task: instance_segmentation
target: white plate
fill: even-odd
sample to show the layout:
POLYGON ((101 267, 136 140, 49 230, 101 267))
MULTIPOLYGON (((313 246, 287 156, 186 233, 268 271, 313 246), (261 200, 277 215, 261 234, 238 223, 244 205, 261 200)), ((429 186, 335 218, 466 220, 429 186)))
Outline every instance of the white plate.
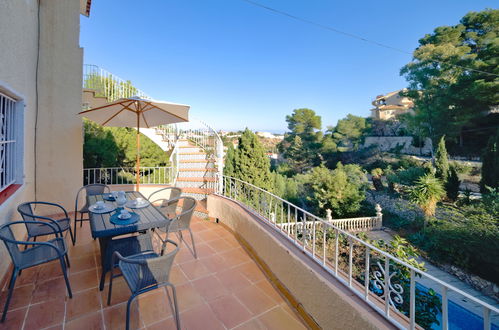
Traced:
POLYGON ((94 204, 89 207, 89 211, 93 213, 107 213, 112 212, 115 208, 115 206, 113 204, 109 203, 104 203, 104 207, 100 208, 96 208, 96 206, 98 205, 94 204))
POLYGON ((150 204, 149 201, 145 200, 143 200, 140 204, 135 200, 129 200, 126 204, 125 206, 129 208, 136 209, 146 207, 150 204))

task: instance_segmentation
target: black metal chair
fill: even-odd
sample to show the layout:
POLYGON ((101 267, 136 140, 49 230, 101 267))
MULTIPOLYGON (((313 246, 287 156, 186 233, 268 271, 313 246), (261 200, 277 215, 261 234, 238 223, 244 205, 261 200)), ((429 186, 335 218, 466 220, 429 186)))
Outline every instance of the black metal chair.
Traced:
POLYGON ((15 285, 16 279, 23 269, 28 268, 59 259, 67 288, 69 297, 72 298, 72 293, 67 273, 66 265, 64 259, 69 262, 67 258, 67 249, 66 244, 61 232, 61 228, 55 223, 25 220, 7 223, 0 227, 0 238, 4 243, 11 257, 14 267, 9 284, 9 292, 5 304, 1 322, 5 321, 9 305, 15 285), (19 224, 29 224, 47 228, 45 231, 55 235, 55 238, 46 242, 22 241, 16 239, 10 226, 19 224), (27 248, 22 250, 18 247, 23 245, 27 248))
MULTIPOLYGON (((124 257, 118 252, 114 253, 112 263, 118 265, 132 294, 127 303, 126 322, 126 329, 129 330, 130 316, 130 309, 132 301, 139 295, 151 291, 163 286, 170 287, 172 291, 175 319, 177 329, 180 329, 180 322, 177 301, 176 290, 173 284, 169 282, 169 277, 174 259, 179 249, 177 244, 169 239, 167 242, 175 247, 171 252, 161 256, 153 251, 145 251, 128 257, 124 257)), ((112 289, 112 284, 113 278, 121 275, 115 275, 113 269, 112 271, 108 296, 108 304, 110 304, 112 289)), ((167 288, 166 291, 171 304, 170 294, 167 288)))
POLYGON ((167 200, 165 199, 161 199, 151 202, 157 208, 168 217, 172 218, 171 222, 167 226, 166 228, 158 228, 155 232, 163 243, 163 249, 170 233, 176 233, 180 241, 184 241, 186 246, 194 257, 197 258, 197 254, 193 234, 190 228, 190 224, 197 202, 193 197, 181 197, 174 199, 167 200), (182 234, 183 231, 188 231, 190 234, 192 245, 192 249, 186 242, 182 234), (176 211, 171 212, 171 205, 178 205, 181 200, 182 202, 181 210, 178 214, 176 211), (160 233, 166 233, 166 237, 163 239, 160 233))
POLYGON ((82 216, 85 214, 89 215, 88 205, 86 201, 82 208, 78 210, 78 205, 81 192, 85 192, 86 196, 100 195, 106 192, 108 193, 111 191, 108 185, 102 184, 90 184, 80 188, 77 193, 75 203, 75 212, 74 217, 75 215, 74 228, 74 235, 73 246, 76 242, 77 224, 79 220, 81 228, 83 221, 90 221, 88 216, 85 220, 82 216), (78 213, 80 213, 80 218, 78 221, 78 213))
POLYGON ((28 202, 20 204, 17 209, 21 215, 25 223, 28 237, 27 238, 28 242, 32 237, 35 242, 38 236, 52 235, 53 231, 49 228, 40 224, 48 222, 56 225, 56 227, 62 235, 63 232, 69 231, 71 239, 74 245, 75 237, 71 229, 70 222, 70 218, 66 210, 60 205, 53 203, 37 201, 38 202, 28 202), (53 219, 49 217, 35 214, 32 206, 36 207, 38 205, 44 207, 46 212, 46 207, 55 209, 54 214, 62 212, 64 215, 64 219, 53 219))

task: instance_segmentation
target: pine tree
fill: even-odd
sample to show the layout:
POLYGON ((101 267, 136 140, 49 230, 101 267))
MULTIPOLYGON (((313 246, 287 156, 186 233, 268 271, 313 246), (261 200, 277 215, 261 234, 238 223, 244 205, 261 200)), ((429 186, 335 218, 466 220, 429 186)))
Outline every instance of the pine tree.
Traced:
POLYGON ((499 129, 495 136, 492 136, 489 140, 482 157, 482 178, 480 184, 481 192, 485 193, 488 191, 485 186, 492 188, 499 188, 499 129))
POLYGON ((459 179, 458 174, 454 166, 451 166, 449 173, 449 175, 446 183, 445 184, 445 188, 447 196, 451 201, 455 201, 458 199, 460 182, 459 179))
POLYGON ((442 179, 440 180, 446 184, 449 173, 449 165, 448 156, 445 144, 445 136, 442 136, 439 142, 436 153, 435 159, 435 163, 436 171, 435 176, 440 179, 442 179))
POLYGON ((270 168, 270 161, 266 154, 263 146, 256 135, 248 129, 245 130, 239 139, 239 145, 234 154, 234 177, 255 185, 266 190, 272 190, 272 184, 270 168))
POLYGON ((235 151, 232 143, 230 143, 227 150, 225 158, 224 169, 224 175, 232 177, 234 173, 235 151))

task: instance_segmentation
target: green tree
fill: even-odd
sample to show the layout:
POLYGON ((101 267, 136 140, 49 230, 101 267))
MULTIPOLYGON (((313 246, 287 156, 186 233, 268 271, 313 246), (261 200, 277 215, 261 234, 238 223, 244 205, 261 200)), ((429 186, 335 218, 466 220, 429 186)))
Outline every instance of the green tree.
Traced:
POLYGON ((286 133, 283 141, 279 143, 278 148, 295 173, 301 173, 320 162, 318 151, 321 147, 321 141, 323 137, 321 130, 321 117, 315 114, 313 110, 304 108, 294 110, 292 115, 285 116, 290 131, 286 133))
POLYGON ((84 168, 90 168, 113 167, 121 163, 124 156, 123 152, 118 146, 112 133, 101 126, 98 125, 94 122, 84 118, 83 122, 84 124, 84 135, 83 158, 84 168))
POLYGON ((360 204, 365 198, 365 174, 359 166, 351 164, 347 165, 343 165, 339 162, 335 170, 329 170, 323 165, 313 168, 304 178, 304 182, 305 195, 308 203, 316 214, 324 216, 326 213, 326 209, 331 209, 336 217, 343 217, 355 214, 360 208, 360 204))
POLYGON ((452 165, 449 172, 449 175, 445 184, 445 188, 447 196, 451 201, 455 201, 458 199, 459 193, 460 182, 456 168, 452 165))
POLYGON ((486 187, 495 188, 499 188, 499 129, 495 135, 495 136, 490 137, 482 157, 482 176, 480 186, 482 193, 486 193, 487 191, 486 187))
POLYGON ((445 136, 442 136, 439 142, 435 156, 435 159, 436 177, 442 180, 442 182, 446 183, 449 173, 449 165, 448 156, 445 144, 445 136))
POLYGON ((234 175, 235 157, 235 150, 232 143, 229 143, 225 157, 224 168, 224 175, 232 177, 234 175))
POLYGON ((371 171, 372 181, 374 186, 377 191, 381 191, 385 189, 384 188, 382 181, 383 170, 380 168, 376 168, 371 171))
POLYGON ((499 67, 497 63, 499 45, 496 40, 499 32, 499 10, 488 9, 480 12, 471 12, 465 15, 457 25, 437 27, 432 33, 424 36, 419 42, 419 47, 413 52, 413 60, 401 69, 401 75, 405 76, 409 83, 410 90, 407 95, 413 98, 415 105, 415 114, 414 118, 423 136, 430 137, 436 144, 436 139, 443 135, 455 140, 460 134, 463 126, 473 120, 481 117, 483 113, 499 103, 499 67))
POLYGON ((339 152, 340 151, 357 150, 361 144, 363 136, 367 131, 369 127, 366 118, 361 117, 350 114, 348 114, 346 118, 339 120, 336 127, 328 129, 331 131, 332 138, 338 147, 339 152))
POLYGON ((266 156, 264 148, 255 134, 248 129, 245 129, 240 138, 238 147, 235 151, 234 156, 234 171, 233 176, 238 179, 255 185, 266 190, 272 190, 272 184, 270 168, 270 159, 266 156))
POLYGON ((443 185, 440 180, 436 178, 433 174, 425 174, 417 180, 415 185, 412 189, 410 193, 410 197, 412 202, 416 203, 422 210, 426 217, 434 216, 436 208, 436 204, 445 196, 445 191, 443 185))

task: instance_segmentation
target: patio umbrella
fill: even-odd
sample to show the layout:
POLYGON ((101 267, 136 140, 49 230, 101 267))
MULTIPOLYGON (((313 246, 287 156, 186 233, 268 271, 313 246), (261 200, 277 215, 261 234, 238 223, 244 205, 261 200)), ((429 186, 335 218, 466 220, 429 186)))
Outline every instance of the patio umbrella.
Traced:
POLYGON ((188 113, 190 106, 186 105, 131 97, 132 98, 123 98, 109 103, 105 105, 80 112, 79 115, 83 116, 103 126, 120 127, 133 127, 137 129, 137 148, 136 175, 137 189, 139 188, 140 174, 140 128, 148 128, 168 124, 188 121, 188 113))

